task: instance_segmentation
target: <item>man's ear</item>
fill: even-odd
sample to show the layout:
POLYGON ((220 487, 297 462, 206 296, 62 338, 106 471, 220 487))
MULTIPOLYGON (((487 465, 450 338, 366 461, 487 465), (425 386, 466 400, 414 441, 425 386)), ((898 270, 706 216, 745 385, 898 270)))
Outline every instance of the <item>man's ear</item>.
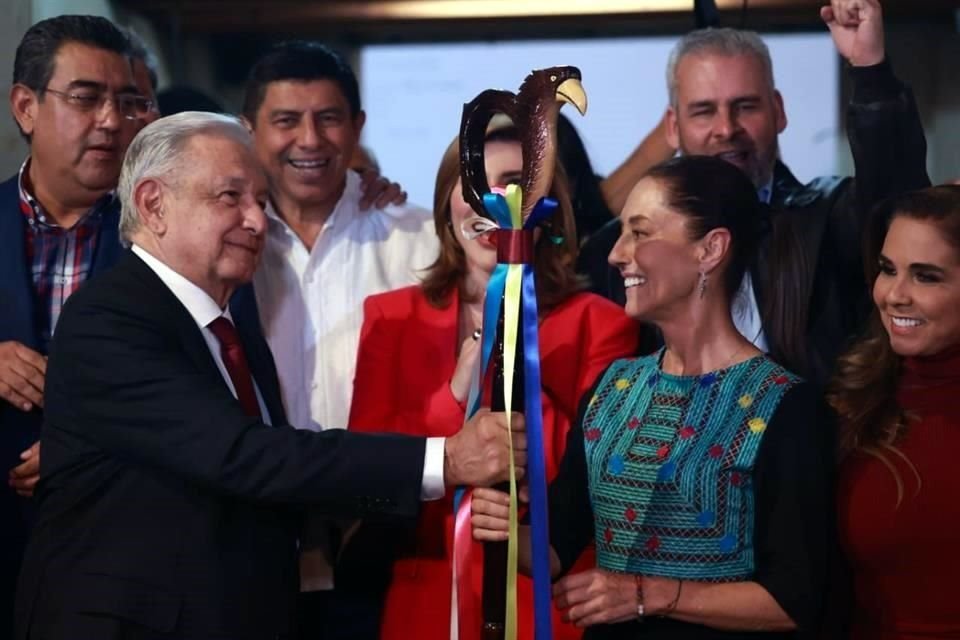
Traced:
POLYGON ((366 117, 365 112, 361 109, 353 119, 353 126, 357 137, 357 141, 359 141, 362 130, 365 123, 366 117))
POLYGON ((779 91, 775 90, 774 96, 775 123, 778 134, 783 132, 787 126, 788 122, 787 116, 785 110, 783 98, 779 91))
POLYGON ((679 139, 678 118, 675 110, 673 106, 669 106, 666 115, 666 129, 665 134, 668 144, 674 149, 679 149, 679 139))
POLYGON ((163 236, 166 231, 168 222, 164 217, 164 195, 163 186, 157 179, 147 178, 137 183, 134 188, 133 201, 142 226, 150 230, 155 236, 163 236))
POLYGON ((240 120, 243 125, 252 136, 254 132, 254 127, 252 122, 245 116, 241 114, 240 120))
POLYGON ((12 86, 10 92, 10 106, 13 116, 24 135, 28 136, 32 136, 35 126, 39 102, 39 98, 33 90, 19 83, 12 86))
POLYGON ((725 260, 729 253, 731 245, 731 238, 730 231, 722 227, 711 229, 700 241, 700 250, 699 254, 700 266, 700 270, 704 273, 711 273, 725 260))

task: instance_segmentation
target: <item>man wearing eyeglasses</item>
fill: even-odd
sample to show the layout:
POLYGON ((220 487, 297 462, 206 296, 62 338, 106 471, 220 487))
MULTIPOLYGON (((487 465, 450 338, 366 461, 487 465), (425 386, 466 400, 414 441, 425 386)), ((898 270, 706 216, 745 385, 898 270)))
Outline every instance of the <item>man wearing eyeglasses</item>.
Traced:
POLYGON ((0 425, 0 469, 9 470, 8 486, 0 487, 0 638, 12 632, 11 610, 14 585, 31 514, 30 496, 39 476, 39 438, 43 404, 47 348, 64 301, 88 278, 114 263, 120 252, 117 229, 120 210, 114 194, 124 153, 150 105, 133 84, 126 37, 106 19, 88 16, 62 16, 38 22, 27 31, 16 51, 10 103, 13 115, 29 147, 29 155, 18 173, 0 185, 0 425))

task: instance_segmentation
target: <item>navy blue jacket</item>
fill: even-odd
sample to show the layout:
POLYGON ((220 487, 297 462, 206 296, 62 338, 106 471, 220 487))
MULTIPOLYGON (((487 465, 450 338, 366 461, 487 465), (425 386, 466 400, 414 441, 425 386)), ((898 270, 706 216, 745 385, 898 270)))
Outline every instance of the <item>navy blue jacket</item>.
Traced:
MULTIPOLYGON (((4 481, 0 487, 0 602, 0 637, 8 637, 12 632, 13 591, 32 515, 32 500, 18 497, 6 482, 8 471, 20 463, 19 454, 39 439, 43 413, 39 408, 26 413, 0 399, 0 469, 4 481)), ((26 253, 26 220, 21 211, 17 173, 0 185, 0 342, 17 341, 36 351, 43 352, 34 319, 35 301, 26 253)), ((121 253, 118 235, 119 206, 115 203, 105 214, 93 258, 91 276, 115 264, 121 253)))

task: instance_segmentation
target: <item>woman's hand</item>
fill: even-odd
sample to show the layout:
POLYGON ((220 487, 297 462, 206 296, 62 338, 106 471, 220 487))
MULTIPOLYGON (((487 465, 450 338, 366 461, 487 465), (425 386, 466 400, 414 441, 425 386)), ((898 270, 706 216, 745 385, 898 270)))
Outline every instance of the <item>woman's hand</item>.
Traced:
POLYGON ((623 622, 636 619, 638 615, 638 600, 636 582, 634 575, 614 573, 595 568, 584 572, 565 576, 554 585, 553 592, 556 605, 560 610, 567 609, 563 613, 563 618, 579 627, 623 622))
MULTIPOLYGON (((474 539, 482 541, 496 541, 501 542, 508 540, 509 522, 509 509, 510 497, 508 493, 493 489, 485 488, 478 488, 473 491, 471 520, 474 539)), ((521 502, 528 502, 528 495, 526 485, 520 488, 518 497, 521 502)))
POLYGON ((457 402, 461 404, 465 403, 468 397, 471 379, 481 351, 479 337, 469 336, 462 343, 455 371, 450 381, 450 389, 457 402))

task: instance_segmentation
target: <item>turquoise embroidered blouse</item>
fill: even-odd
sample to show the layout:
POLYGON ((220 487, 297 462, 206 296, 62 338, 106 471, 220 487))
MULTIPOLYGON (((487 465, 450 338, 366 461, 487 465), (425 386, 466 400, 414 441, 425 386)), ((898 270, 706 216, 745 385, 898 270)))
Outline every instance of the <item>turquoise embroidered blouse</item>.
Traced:
POLYGON ((659 371, 660 353, 642 358, 616 361, 604 374, 582 419, 590 497, 594 512, 598 566, 612 571, 710 581, 736 581, 748 578, 754 572, 754 498, 752 474, 756 456, 768 424, 787 390, 800 380, 763 355, 702 376, 672 376, 659 371))

